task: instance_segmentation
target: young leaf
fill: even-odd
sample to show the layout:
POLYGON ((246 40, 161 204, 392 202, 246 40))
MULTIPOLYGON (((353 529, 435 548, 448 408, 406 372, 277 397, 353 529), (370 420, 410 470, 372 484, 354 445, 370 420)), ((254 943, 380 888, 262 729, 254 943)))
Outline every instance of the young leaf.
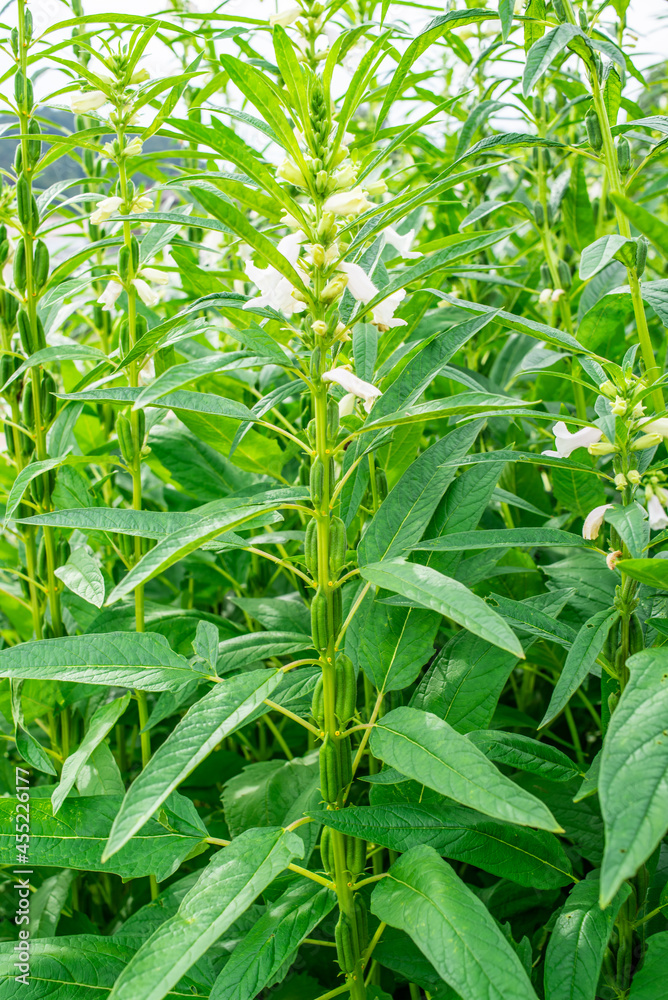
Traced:
POLYGON ((74 593, 97 608, 101 608, 104 602, 105 594, 105 588, 104 579, 99 564, 88 552, 85 547, 74 549, 64 565, 56 568, 53 574, 59 579, 74 593))
POLYGON ((532 795, 525 792, 499 771, 471 741, 454 730, 449 724, 430 713, 407 707, 401 707, 390 712, 377 722, 372 732, 370 743, 373 754, 407 776, 462 804, 495 818, 525 826, 559 832, 561 828, 545 805, 532 795))
POLYGON ((458 877, 450 866, 429 846, 414 847, 392 865, 386 877, 374 889, 371 899, 371 911, 382 921, 406 931, 449 986, 464 1000, 485 1000, 493 996, 499 1000, 536 1000, 536 995, 518 957, 481 901, 458 877))
POLYGON ((647 940, 647 949, 642 966, 634 974, 628 1000, 660 1000, 665 988, 665 977, 668 964, 668 932, 664 931, 651 935, 647 940))

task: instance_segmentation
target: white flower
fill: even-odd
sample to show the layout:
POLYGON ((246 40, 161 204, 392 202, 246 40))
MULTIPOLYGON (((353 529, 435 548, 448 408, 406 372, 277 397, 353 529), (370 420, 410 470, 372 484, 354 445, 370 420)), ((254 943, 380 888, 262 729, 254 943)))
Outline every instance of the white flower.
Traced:
POLYGON ((584 540, 593 540, 597 538, 604 520, 605 512, 613 507, 613 504, 606 504, 595 507, 587 516, 583 526, 582 533, 584 540))
POLYGON ((668 417, 664 417, 656 419, 645 424, 640 429, 645 433, 652 433, 660 435, 662 437, 668 437, 668 417))
POLYGON ((153 201, 148 195, 138 195, 133 201, 131 207, 131 212, 137 214, 151 211, 153 207, 153 201))
POLYGON ((341 189, 350 188, 351 185, 355 183, 356 177, 356 171, 352 163, 348 162, 339 170, 333 175, 333 179, 336 185, 337 189, 341 189))
POLYGON ((575 433, 571 434, 563 421, 559 421, 553 426, 552 430, 555 436, 555 443, 556 451, 545 451, 541 453, 551 457, 568 458, 575 449, 582 447, 587 447, 591 444, 598 442, 603 437, 603 432, 597 428, 587 427, 581 429, 575 433))
POLYGON ((137 136, 136 136, 124 147, 123 152, 125 156, 130 156, 141 155, 143 148, 143 144, 141 139, 137 136))
MULTIPOLYGON (((261 295, 245 303, 243 308, 250 308, 267 306, 281 312, 288 317, 305 310, 305 303, 299 301, 292 295, 293 287, 290 281, 276 269, 270 266, 264 269, 260 269, 249 260, 245 265, 245 270, 248 277, 260 290, 261 295)), ((295 268, 298 263, 299 253, 302 237, 299 233, 292 233, 279 241, 277 249, 295 268)))
POLYGON ((350 392, 345 395, 342 398, 339 402, 339 416, 344 417, 353 414, 355 410, 355 405, 357 397, 354 392, 350 392))
POLYGON ((147 307, 151 308, 158 304, 160 297, 157 292, 154 291, 146 281, 140 278, 136 278, 131 281, 141 300, 147 307))
POLYGON ((89 221, 94 225, 98 225, 108 220, 118 209, 122 203, 123 199, 115 196, 103 199, 97 203, 96 209, 92 214, 89 221))
POLYGON ((103 92, 96 90, 86 92, 81 92, 73 94, 70 101, 70 106, 73 113, 78 114, 84 114, 89 111, 93 111, 98 109, 107 102, 108 98, 103 92))
POLYGON ((285 158, 277 168, 277 175, 282 179, 295 186, 305 188, 306 183, 300 170, 296 164, 288 158, 285 158))
POLYGON ((617 561, 622 558, 623 554, 621 550, 617 550, 607 554, 606 559, 606 563, 609 570, 613 571, 616 567, 617 561))
POLYGON ((653 494, 647 501, 647 507, 649 518, 649 523, 652 530, 662 530, 668 527, 668 516, 665 509, 657 495, 653 494))
POLYGON ((138 84, 146 81, 150 79, 150 73, 146 68, 142 68, 133 74, 130 80, 131 84, 138 84))
POLYGON ((394 313, 407 294, 404 289, 400 289, 391 294, 372 310, 372 323, 377 326, 382 330, 386 330, 397 326, 406 325, 406 321, 394 318, 394 313))
POLYGON ((348 192, 337 193, 330 196, 324 204, 324 212, 331 212, 335 215, 344 216, 357 216, 368 209, 373 207, 373 203, 369 202, 362 188, 358 186, 348 192))
POLYGON ((344 262, 340 266, 339 270, 346 274, 348 278, 347 286, 350 292, 355 299, 365 304, 369 302, 378 294, 378 290, 361 266, 357 264, 344 262))
POLYGON ((149 267, 143 267, 139 273, 141 277, 143 277, 156 284, 166 286, 169 282, 169 278, 167 274, 157 269, 149 267))
POLYGON ((123 290, 122 284, 114 279, 110 279, 102 293, 97 300, 98 304, 102 305, 104 311, 111 311, 113 307, 123 290))
POLYGON ((302 15, 303 12, 300 6, 291 6, 269 17, 269 23, 271 27, 278 25, 284 27, 293 23, 296 19, 302 15))
POLYGON ((552 303, 557 303, 561 297, 565 295, 565 290, 562 288, 558 288, 553 291, 551 295, 550 299, 552 303))
POLYGON ((415 236, 415 229, 410 230, 407 234, 399 234, 391 227, 386 227, 383 233, 386 242, 395 248, 400 256, 405 259, 411 259, 418 258, 423 255, 419 252, 410 250, 415 236))
POLYGON ((552 295, 552 288, 546 288, 541 291, 539 298, 539 304, 546 304, 551 301, 552 295))
POLYGON ((321 376, 324 382, 333 382, 341 386, 346 392, 364 400, 364 409, 369 413, 376 398, 380 397, 382 393, 378 388, 360 378, 347 368, 339 367, 326 372, 321 376))

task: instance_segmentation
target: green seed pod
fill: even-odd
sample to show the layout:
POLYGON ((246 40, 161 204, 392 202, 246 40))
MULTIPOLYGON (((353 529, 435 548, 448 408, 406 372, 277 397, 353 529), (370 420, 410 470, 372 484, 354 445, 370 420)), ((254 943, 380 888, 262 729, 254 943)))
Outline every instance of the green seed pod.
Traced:
POLYGON ((586 32, 589 26, 587 16, 583 8, 579 8, 578 13, 579 24, 581 29, 586 32))
POLYGON ((19 304, 16 298, 10 293, 4 290, 0 290, 0 312, 8 328, 12 326, 18 313, 19 308, 19 304))
POLYGON ((71 553, 71 549, 69 541, 62 536, 57 543, 56 552, 56 560, 58 565, 61 566, 66 563, 71 553))
POLYGON ((33 26, 33 20, 31 10, 26 5, 24 13, 24 34, 27 41, 28 41, 32 38, 33 26))
POLYGON ((27 381, 24 386, 21 402, 21 410, 23 423, 27 427, 33 427, 35 422, 33 395, 33 385, 32 381, 27 381))
POLYGON ((6 262, 9 255, 9 244, 7 240, 2 240, 4 241, 0 241, 0 267, 4 266, 6 262))
POLYGON ((312 600, 311 610, 312 637, 314 646, 318 651, 322 651, 326 649, 329 641, 329 631, 327 627, 328 612, 326 596, 319 587, 312 600))
POLYGON ((47 425, 52 422, 56 414, 57 400, 54 394, 57 390, 56 384, 52 376, 48 373, 43 373, 40 387, 40 410, 43 424, 47 425))
POLYGON ((321 730, 324 730, 324 690, 323 677, 319 677, 313 692, 311 708, 311 715, 321 730))
POLYGON ((567 17, 566 12, 564 6, 563 0, 553 0, 553 7, 554 13, 557 19, 560 23, 564 23, 567 17))
POLYGON ((123 319, 120 325, 119 336, 119 343, 122 356, 124 357, 130 352, 130 343, 129 324, 127 319, 123 319))
POLYGON ((37 202, 34 196, 31 197, 31 223, 30 230, 34 236, 39 229, 40 223, 40 217, 37 202))
POLYGON ((16 452, 13 428, 1 422, 0 423, 0 431, 4 433, 6 444, 7 452, 12 459, 16 458, 16 452))
POLYGON ((572 283, 572 277, 570 269, 568 265, 564 260, 560 259, 557 266, 560 284, 563 289, 569 289, 572 283))
POLYGON ((322 367, 323 353, 321 346, 317 345, 311 353, 310 362, 310 375, 313 380, 319 378, 322 367))
POLYGON ((148 323, 146 317, 142 315, 137 315, 135 321, 135 337, 138 342, 146 333, 148 329, 148 323))
POLYGON ((320 842, 320 850, 321 858, 324 870, 332 877, 334 877, 335 869, 335 863, 331 828, 325 826, 322 830, 320 842))
POLYGON ((386 475, 383 469, 376 467, 375 472, 376 491, 377 493, 379 503, 382 503, 388 495, 388 485, 386 475))
POLYGON ((629 654, 632 655, 645 649, 644 636, 641 624, 637 614, 631 614, 629 622, 629 654))
POLYGON ((347 655, 343 654, 337 657, 335 668, 335 712, 341 726, 344 727, 354 715, 357 699, 357 679, 352 661, 347 655))
POLYGON ((312 504, 316 508, 320 508, 325 498, 324 465, 320 458, 316 457, 312 464, 310 474, 310 491, 312 504))
MULTIPOLYGON (((19 577, 19 581, 22 593, 26 599, 30 599, 30 587, 28 581, 22 577, 19 577)), ((21 573, 22 573, 27 575, 27 567, 20 565, 19 569, 21 573)))
POLYGON ((37 553, 37 561, 36 568, 38 577, 42 580, 46 579, 47 575, 47 562, 45 541, 43 535, 39 543, 37 553))
POLYGON ((45 243, 41 240, 38 240, 35 245, 34 256, 34 279, 37 290, 41 290, 48 280, 49 264, 49 253, 45 243))
POLYGON ((336 802, 341 786, 338 747, 328 732, 319 751, 320 778, 321 794, 324 801, 331 804, 336 802))
POLYGON ((116 421, 116 429, 119 446, 122 456, 128 465, 132 465, 135 458, 135 451, 130 420, 125 414, 120 414, 116 421))
POLYGON ((331 633, 335 636, 337 635, 341 628, 343 618, 342 611, 342 594, 340 586, 333 589, 331 606, 332 610, 331 619, 331 633))
POLYGON ((645 270, 649 243, 644 236, 640 236, 637 241, 636 258, 635 265, 636 275, 638 278, 642 277, 645 270))
POLYGON ((130 272, 131 254, 129 247, 124 245, 120 248, 118 256, 118 272, 122 281, 126 283, 130 280, 132 276, 130 272))
POLYGON ((17 145, 15 153, 14 162, 14 168, 17 175, 21 175, 23 168, 23 164, 22 149, 21 145, 17 145))
POLYGON ((327 437, 330 442, 335 442, 339 431, 339 409, 337 401, 333 398, 328 399, 327 418, 327 437))
POLYGON ((335 937, 338 962, 342 971, 347 974, 352 973, 355 969, 355 951, 352 928, 349 919, 345 913, 341 912, 335 930, 335 937))
POLYGON ((117 536, 117 543, 120 550, 126 560, 130 560, 134 552, 134 539, 128 535, 117 536))
POLYGON ((313 577, 317 575, 318 563, 317 540, 317 523, 315 518, 312 518, 307 525, 305 535, 304 550, 306 567, 313 577))
POLYGON ((617 142, 617 156, 618 166, 621 174, 624 176, 630 171, 631 165, 631 151, 628 139, 624 136, 620 136, 617 142))
POLYGON ((535 96, 533 99, 533 114, 536 119, 541 119, 544 117, 545 105, 543 99, 539 96, 535 96))
POLYGON ((10 36, 12 50, 15 55, 18 55, 19 49, 19 39, 18 30, 15 26, 11 31, 10 36))
POLYGON ((590 108, 585 115, 585 125, 590 145, 595 152, 599 152, 603 145, 602 131, 597 113, 594 108, 590 108))
POLYGON ((352 765, 352 752, 350 738, 346 738, 338 741, 339 758, 339 772, 341 784, 343 788, 347 787, 353 780, 352 765))
POLYGON ((138 446, 140 450, 143 448, 145 442, 146 432, 146 423, 145 412, 142 408, 137 411, 137 434, 138 446))
POLYGON ((35 325, 33 335, 33 339, 35 346, 35 350, 38 351, 45 349, 47 345, 44 328, 39 316, 35 316, 35 325))
POLYGON ((552 284, 552 280, 550 271, 548 265, 544 262, 540 267, 541 285, 546 288, 550 288, 552 284))
POLYGON ((545 225, 545 214, 544 209, 542 204, 539 200, 535 200, 533 206, 533 213, 535 222, 538 227, 541 228, 545 225))
POLYGON ((23 106, 25 87, 25 79, 24 75, 20 69, 17 69, 14 78, 14 94, 17 104, 21 107, 23 106))
POLYGON ((346 842, 346 869, 354 876, 358 876, 364 871, 366 864, 366 841, 353 836, 348 836, 346 842))
MULTIPOLYGON (((20 359, 12 355, 4 354, 0 358, 0 387, 4 386, 7 381, 11 378, 21 363, 20 359)), ((13 399, 17 397, 20 392, 20 380, 16 379, 8 388, 3 390, 5 397, 9 399, 13 399)))
POLYGON ((22 296, 25 294, 27 281, 26 272, 26 253, 24 240, 20 239, 17 243, 15 253, 13 265, 13 273, 14 283, 17 289, 22 296))
POLYGON ((368 941, 368 917, 366 904, 363 898, 360 894, 356 894, 354 899, 356 923, 358 943, 360 950, 364 950, 368 941))
POLYGON ((569 262, 573 258, 574 254, 574 249, 570 243, 566 243, 563 250, 563 259, 569 262))
MULTIPOLYGON (((41 155, 42 147, 42 141, 39 139, 30 139, 28 142, 28 155, 30 167, 36 165, 41 155)), ((28 133, 33 136, 41 134, 41 129, 39 123, 33 119, 30 123, 28 129, 28 133)))
POLYGON ((347 538, 345 524, 339 517, 332 517, 330 523, 330 533, 329 540, 330 546, 329 555, 330 571, 333 577, 336 577, 345 564, 347 548, 347 538))

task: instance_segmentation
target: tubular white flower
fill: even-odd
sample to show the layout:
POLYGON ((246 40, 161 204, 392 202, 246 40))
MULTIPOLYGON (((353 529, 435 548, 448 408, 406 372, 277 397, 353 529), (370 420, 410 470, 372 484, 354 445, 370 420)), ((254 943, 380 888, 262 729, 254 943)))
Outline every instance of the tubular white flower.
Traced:
POLYGON ((587 516, 583 526, 582 533, 584 540, 593 540, 597 538, 604 520, 605 512, 613 507, 613 504, 606 504, 595 507, 587 516))
POLYGON ((102 305, 104 311, 111 311, 117 300, 123 291, 123 287, 121 283, 111 278, 105 287, 102 293, 97 300, 98 304, 102 305))
POLYGON ((335 172, 333 179, 336 185, 337 189, 343 189, 350 188, 351 185, 355 183, 356 177, 356 171, 352 163, 348 162, 339 170, 335 172))
POLYGON ((603 437, 603 432, 597 428, 591 427, 585 427, 572 434, 568 430, 564 421, 559 421, 553 426, 552 430, 555 436, 555 443, 556 451, 543 451, 542 454, 553 457, 568 458, 575 449, 582 447, 586 447, 599 441, 603 437))
POLYGON ((566 294, 564 288, 558 288, 553 291, 550 297, 550 301, 553 303, 557 303, 560 299, 562 297, 566 294))
POLYGON ((277 168, 277 174, 280 178, 297 187, 305 188, 306 184, 303 176, 297 165, 290 158, 285 158, 277 168))
POLYGON ((539 298, 539 304, 546 304, 551 301, 552 295, 553 290, 550 288, 546 288, 541 291, 539 298))
POLYGON ((369 202, 362 188, 358 186, 348 192, 337 193, 330 196, 324 204, 324 212, 331 212, 335 215, 344 216, 356 216, 360 214, 373 206, 373 203, 369 202))
POLYGON ((303 12, 300 6, 291 6, 269 17, 269 23, 271 27, 279 25, 280 26, 285 27, 291 24, 301 16, 303 12))
POLYGON ((350 415, 354 413, 357 396, 352 392, 345 394, 339 402, 339 416, 342 417, 350 415))
MULTIPOLYGON (((263 307, 267 306, 288 316, 304 311, 305 303, 299 301, 293 297, 293 287, 289 280, 273 267, 259 268, 250 261, 246 261, 245 270, 248 278, 260 289, 261 295, 245 303, 243 308, 263 307)), ((297 231, 285 237, 277 244, 277 249, 294 267, 298 266, 299 253, 302 237, 297 231)))
POLYGON ((147 282, 140 278, 136 278, 131 281, 141 300, 147 307, 151 308, 158 304, 160 300, 158 293, 153 290, 147 282))
POLYGON ((131 212, 137 214, 151 211, 153 208, 153 200, 147 195, 138 195, 133 201, 131 207, 131 212))
POLYGON ((360 265, 353 263, 343 262, 338 269, 348 276, 347 286, 350 292, 355 299, 365 304, 369 302, 378 294, 378 290, 369 277, 360 265))
POLYGON ((96 110, 106 103, 108 99, 104 93, 98 90, 84 92, 79 92, 72 95, 70 102, 70 106, 73 113, 78 114, 84 114, 87 112, 96 110))
POLYGON ((404 289, 400 289, 390 295, 372 310, 372 323, 381 329, 385 330, 406 324, 406 320, 394 318, 394 313, 405 297, 406 293, 404 289))
POLYGON ((123 199, 115 196, 103 199, 97 204, 96 209, 92 214, 89 221, 96 226, 108 220, 118 209, 122 203, 123 199))
POLYGON ((341 386, 349 394, 353 394, 364 401, 364 409, 369 413, 375 400, 382 395, 381 390, 360 378, 346 367, 338 367, 322 374, 322 380, 326 382, 333 382, 341 386))
POLYGON ((411 247, 415 236, 415 229, 410 230, 407 234, 399 234, 396 230, 391 227, 386 227, 383 232, 386 243, 394 247, 402 258, 407 259, 413 259, 421 257, 421 253, 417 251, 411 251, 411 247))
POLYGON ((169 283, 169 278, 167 274, 157 269, 149 267, 143 267, 139 273, 140 276, 156 284, 164 286, 169 283))
POLYGON ((663 417, 651 421, 642 425, 640 429, 644 433, 651 433, 658 434, 662 437, 668 437, 668 417, 663 417))
POLYGON ((651 530, 662 530, 668 527, 668 515, 658 496, 654 494, 647 500, 647 509, 649 517, 649 522, 651 530))

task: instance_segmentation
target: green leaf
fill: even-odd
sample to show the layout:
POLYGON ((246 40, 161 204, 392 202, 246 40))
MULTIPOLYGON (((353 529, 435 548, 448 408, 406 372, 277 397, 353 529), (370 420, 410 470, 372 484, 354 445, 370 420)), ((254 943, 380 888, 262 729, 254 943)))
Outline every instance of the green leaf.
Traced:
POLYGON ((212 858, 194 886, 184 898, 175 916, 164 922, 142 946, 118 978, 108 1000, 160 1000, 175 985, 193 964, 250 905, 275 877, 287 868, 293 857, 302 855, 302 841, 294 834, 282 830, 269 829, 247 831, 212 858))
POLYGON ((259 670, 246 673, 216 684, 210 692, 193 705, 173 730, 129 789, 114 823, 105 852, 105 859, 114 855, 136 834, 182 780, 186 778, 223 738, 236 731, 252 713, 278 686, 283 676, 280 671, 259 670))
POLYGON ((398 594, 452 619, 473 633, 519 657, 524 655, 518 639, 503 619, 480 598, 459 582, 428 567, 396 559, 361 567, 361 576, 380 587, 398 594))
POLYGON ((509 529, 498 529, 456 532, 436 538, 424 539, 411 547, 414 551, 466 551, 478 549, 521 547, 564 546, 580 546, 584 544, 580 535, 554 528, 513 528, 509 529))
POLYGON ((30 901, 30 920, 28 926, 28 930, 31 940, 50 937, 55 935, 63 908, 66 903, 75 874, 71 869, 65 869, 44 880, 40 886, 33 894, 30 901))
POLYGON ((655 558, 621 559, 616 565, 621 571, 640 583, 655 588, 664 589, 668 588, 668 560, 655 558))
POLYGON ((371 899, 371 911, 382 921, 406 931, 440 975, 463 1000, 484 1000, 492 996, 501 1000, 536 1000, 536 995, 518 957, 481 901, 458 877, 450 866, 429 846, 414 847, 392 865, 386 877, 374 889, 371 899))
POLYGON ((475 866, 501 878, 506 878, 530 888, 552 888, 565 885, 573 880, 568 859, 557 838, 546 831, 538 831, 492 820, 476 811, 444 800, 440 802, 375 804, 371 806, 352 806, 342 810, 311 810, 312 818, 339 831, 402 853, 422 844, 431 847, 442 856, 475 866))
POLYGON ((572 762, 564 753, 556 748, 523 735, 495 730, 479 730, 470 733, 467 738, 484 753, 488 759, 503 765, 541 775, 551 781, 568 781, 583 774, 580 767, 572 762))
POLYGON ((23 679, 53 680, 135 688, 147 691, 160 691, 173 690, 193 679, 194 675, 185 658, 173 652, 164 636, 152 633, 110 632, 102 634, 90 634, 27 642, 0 651, 0 677, 23 679))
POLYGON ((410 466, 382 503, 367 528, 358 547, 359 564, 376 563, 398 556, 404 551, 412 549, 421 537, 442 497, 455 476, 456 470, 452 464, 444 466, 445 461, 453 462, 464 457, 475 440, 481 428, 481 424, 476 422, 463 428, 459 428, 446 435, 421 454, 410 466))
POLYGON ((498 13, 501 23, 503 42, 507 41, 512 29, 512 24, 514 8, 513 0, 499 0, 498 7, 498 13))
POLYGON ((309 757, 305 759, 260 761, 249 765, 226 783, 222 798, 226 821, 232 838, 250 828, 285 825, 285 820, 293 803, 303 793, 312 787, 318 776, 318 759, 309 757))
POLYGON ((265 912, 242 941, 237 945, 216 981, 209 996, 209 1000, 254 1000, 268 984, 274 981, 283 964, 291 962, 304 938, 329 914, 336 904, 336 894, 328 888, 306 881, 290 888, 267 907, 265 912))
POLYGON ((91 754, 107 735, 125 711, 130 701, 131 695, 128 691, 124 696, 99 707, 91 718, 85 736, 77 750, 66 759, 63 765, 60 782, 53 792, 51 798, 54 817, 74 786, 80 771, 87 761, 91 754))
POLYGON ((599 781, 599 795, 606 833, 606 843, 601 874, 601 903, 604 907, 610 903, 625 879, 631 878, 656 847, 668 829, 668 738, 666 734, 666 719, 668 715, 668 651, 665 647, 638 652, 627 660, 630 678, 612 715, 604 741, 599 781))
MULTIPOLYGON (((150 820, 140 836, 121 850, 113 859, 103 863, 100 857, 122 799, 117 795, 100 795, 71 798, 64 802, 57 816, 53 817, 51 799, 33 796, 30 803, 30 863, 32 867, 69 868, 82 871, 115 873, 125 879, 143 877, 153 873, 159 882, 170 876, 189 855, 198 853, 206 847, 202 834, 194 835, 191 828, 186 834, 175 827, 173 814, 168 814, 163 821, 150 820)), ((0 798, 0 864, 16 866, 16 798, 0 798)))
POLYGON ((647 950, 641 968, 635 971, 628 1000, 660 1000, 665 992, 666 969, 668 965, 668 930, 651 935, 647 940, 647 950))
POLYGON ((556 685, 552 693, 549 705, 541 722, 539 728, 549 725, 565 707, 572 696, 578 689, 592 669, 605 644, 610 629, 619 617, 619 612, 615 609, 603 609, 595 614, 582 625, 570 649, 556 685))
POLYGON ((628 244, 633 244, 635 241, 627 237, 616 234, 610 234, 600 238, 585 248, 582 252, 579 269, 579 275, 582 280, 588 280, 600 271, 616 257, 620 250, 628 244))
POLYGON ((495 818, 525 826, 532 826, 558 833, 562 829, 547 808, 531 794, 525 792, 499 771, 471 741, 454 730, 449 724, 430 713, 407 707, 401 707, 390 712, 377 722, 371 734, 370 744, 374 755, 407 776, 462 804, 495 818))
POLYGON ((594 872, 589 877, 574 886, 554 925, 546 951, 545 960, 544 983, 546 1000, 595 1000, 604 954, 620 908, 631 892, 630 886, 624 885, 618 891, 612 905, 603 910, 599 906, 599 884, 594 872))
POLYGON ((64 565, 56 568, 53 574, 59 579, 74 593, 97 608, 101 608, 104 602, 105 594, 105 583, 99 564, 85 548, 81 547, 73 550, 64 565))
POLYGON ((613 202, 626 216, 639 232, 648 238, 663 257, 668 259, 668 226, 653 214, 641 205, 636 204, 627 198, 615 192, 611 192, 610 197, 613 202))
POLYGON ((34 353, 19 366, 7 380, 2 388, 5 389, 30 369, 44 365, 51 361, 93 360, 99 362, 107 362, 108 358, 100 349, 91 346, 79 344, 71 346, 67 345, 53 347, 48 347, 34 353))
POLYGON ((66 456, 31 462, 23 468, 16 477, 13 483, 6 502, 5 523, 10 519, 20 504, 26 490, 30 484, 40 475, 58 467, 66 461, 66 456))
POLYGON ((566 48, 569 43, 576 37, 584 35, 581 29, 569 23, 563 23, 544 35, 532 45, 527 54, 523 76, 523 97, 528 97, 535 85, 541 78, 547 70, 555 57, 566 48))

